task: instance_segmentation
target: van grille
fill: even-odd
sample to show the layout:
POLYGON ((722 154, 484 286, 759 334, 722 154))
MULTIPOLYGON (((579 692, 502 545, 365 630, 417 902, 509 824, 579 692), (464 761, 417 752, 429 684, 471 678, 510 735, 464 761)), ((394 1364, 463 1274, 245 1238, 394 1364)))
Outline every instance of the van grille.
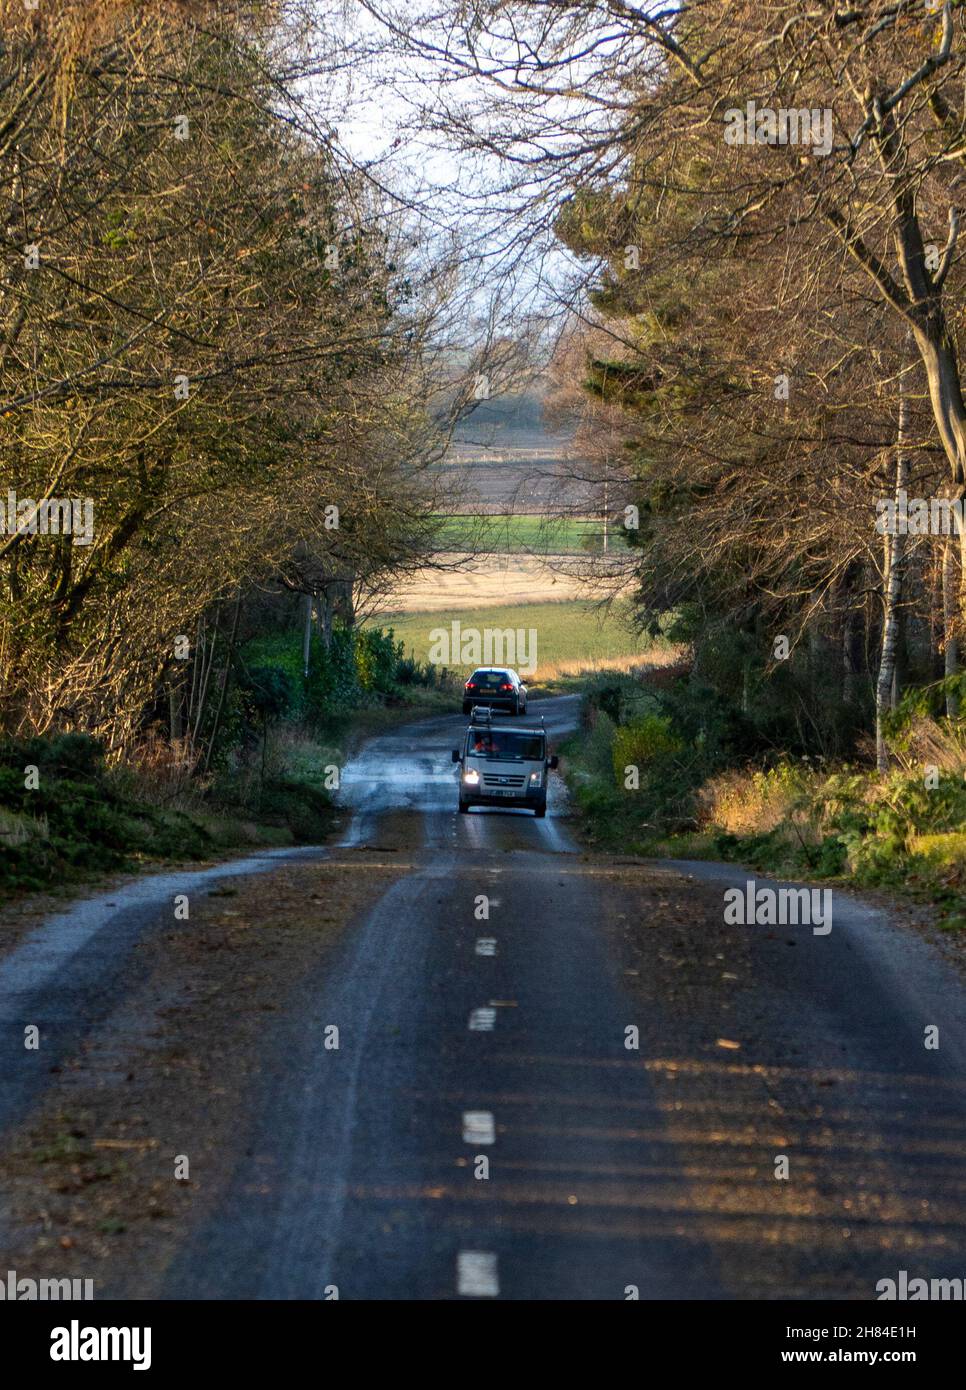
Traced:
POLYGON ((522 787, 526 780, 525 775, 517 774, 491 774, 483 773, 483 779, 484 785, 496 787, 517 788, 522 787))

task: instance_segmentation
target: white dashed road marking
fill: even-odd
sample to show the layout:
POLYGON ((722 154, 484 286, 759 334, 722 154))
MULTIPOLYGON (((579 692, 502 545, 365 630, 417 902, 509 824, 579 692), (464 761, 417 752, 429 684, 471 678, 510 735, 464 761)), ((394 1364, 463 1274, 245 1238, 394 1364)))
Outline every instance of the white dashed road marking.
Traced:
POLYGON ((496 1297, 499 1293, 496 1254, 486 1252, 464 1251, 458 1253, 457 1266, 458 1291, 461 1295, 480 1297, 496 1297))
POLYGON ((469 1031, 493 1031, 496 1015, 496 1008, 480 1007, 472 1011, 469 1018, 469 1031))
POLYGON ((480 938, 476 940, 475 949, 475 954, 482 956, 496 956, 497 943, 495 938, 480 938))
POLYGON ((495 1126, 493 1114, 489 1112, 481 1112, 474 1111, 463 1113, 462 1117, 464 1142, 474 1145, 492 1145, 495 1141, 495 1126))

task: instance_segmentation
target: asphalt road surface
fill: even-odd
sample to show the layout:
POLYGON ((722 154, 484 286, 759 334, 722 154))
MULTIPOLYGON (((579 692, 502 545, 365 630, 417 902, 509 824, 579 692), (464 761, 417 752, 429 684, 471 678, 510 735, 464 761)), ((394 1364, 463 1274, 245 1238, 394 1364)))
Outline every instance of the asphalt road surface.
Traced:
MULTIPOLYGON (((467 721, 458 715, 410 726, 372 741, 342 778, 353 813, 345 848, 371 850, 404 821, 416 831, 415 865, 345 934, 335 961, 301 984, 266 1037, 261 1082, 250 1100, 226 1195, 186 1236, 158 1292, 169 1298, 325 1298, 449 1299, 875 1298, 875 1282, 898 1274, 961 1278, 966 1272, 966 1030, 961 979, 926 942, 876 911, 838 893, 833 929, 721 927, 722 889, 748 878, 741 870, 701 864, 658 865, 644 899, 621 863, 577 850, 556 777, 545 821, 519 809, 456 811, 456 774, 449 755, 467 721), (338 1027, 338 1049, 320 1050, 320 1036, 338 1027), (939 1027, 939 1049, 923 1045, 927 1027, 939 1027)), ((109 992, 115 964, 156 898, 171 891, 170 875, 83 907, 36 933, 0 965, 0 1018, 13 1024, 40 1011, 64 1051, 77 1044, 92 991, 109 992)), ((13 1122, 48 1077, 19 1071, 0 1084, 0 1124, 13 1122)), ((524 725, 544 714, 552 740, 575 723, 576 697, 534 701, 524 725)), ((279 864, 279 855, 260 857, 249 869, 279 864)))

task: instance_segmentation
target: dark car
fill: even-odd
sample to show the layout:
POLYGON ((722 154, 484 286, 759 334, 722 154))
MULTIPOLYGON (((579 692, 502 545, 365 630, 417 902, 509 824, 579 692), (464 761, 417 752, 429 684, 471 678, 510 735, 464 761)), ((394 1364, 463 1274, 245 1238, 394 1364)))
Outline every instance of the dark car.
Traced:
POLYGON ((509 668, 478 668, 465 684, 462 711, 467 715, 475 705, 507 710, 514 715, 525 714, 527 707, 527 688, 517 673, 509 668))

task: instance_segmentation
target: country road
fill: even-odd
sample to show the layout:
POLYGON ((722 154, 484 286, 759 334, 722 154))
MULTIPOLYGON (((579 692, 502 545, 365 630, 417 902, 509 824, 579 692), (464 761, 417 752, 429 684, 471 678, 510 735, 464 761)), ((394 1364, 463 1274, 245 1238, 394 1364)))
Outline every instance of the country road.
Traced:
MULTIPOLYGON (((4 1041, 0 1110, 5 1141, 30 1129, 32 1111, 69 1083, 69 1057, 99 1050, 113 1059, 84 1095, 89 1114, 122 1101, 128 1054, 146 1046, 132 1017, 139 951, 158 930, 160 905, 230 880, 236 917, 255 887, 334 865, 365 879, 372 898, 342 926, 337 941, 289 983, 247 1047, 251 1076, 199 1163, 198 1200, 155 1226, 164 1252, 151 1260, 151 1230, 139 1227, 133 1254, 101 1234, 86 1243, 101 1287, 113 1297, 375 1299, 876 1298, 875 1283, 898 1274, 961 1278, 966 1270, 966 1012, 962 980, 919 935, 836 890, 833 928, 737 926, 722 921, 722 889, 747 880, 743 870, 704 864, 646 864, 582 851, 571 835, 559 778, 543 822, 524 811, 475 810, 459 817, 450 751, 466 721, 458 716, 425 721, 372 740, 345 770, 342 793, 353 814, 341 845, 329 851, 280 852, 202 872, 168 872, 87 902, 38 928, 0 960, 0 1011, 4 1041), (45 1042, 40 1054, 23 1053, 23 1027, 38 1022, 45 1042), (939 1049, 923 1046, 928 1027, 939 1027, 939 1049)), ((23 1165, 18 1209, 0 1192, 0 1260, 25 1260, 41 1226, 23 1165)), ((544 714, 552 742, 576 722, 576 696, 535 701, 525 724, 544 714)), ((167 1140, 161 1120, 147 1116, 146 1157, 192 1147, 183 1129, 167 1140)), ((66 1198, 85 1248, 84 1204, 95 1180, 66 1198)), ((311 893, 296 925, 307 931, 325 893, 311 893)), ((177 1039, 179 1001, 172 988, 163 1023, 177 1039)))

